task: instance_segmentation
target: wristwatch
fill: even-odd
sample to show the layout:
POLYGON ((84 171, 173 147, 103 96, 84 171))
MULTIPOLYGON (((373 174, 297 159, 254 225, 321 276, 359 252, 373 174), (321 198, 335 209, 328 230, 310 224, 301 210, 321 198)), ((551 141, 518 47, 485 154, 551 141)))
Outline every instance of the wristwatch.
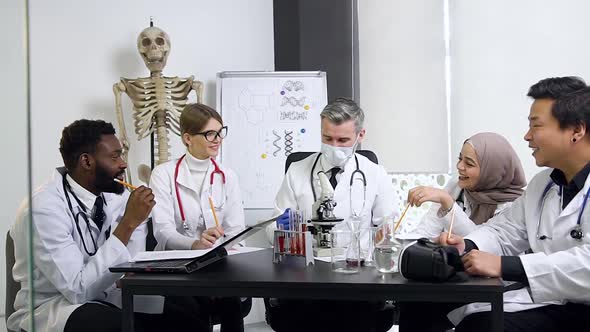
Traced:
POLYGON ((454 203, 450 208, 446 209, 443 209, 442 204, 441 207, 439 210, 439 213, 438 213, 441 218, 445 216, 450 212, 451 212, 454 207, 454 203))

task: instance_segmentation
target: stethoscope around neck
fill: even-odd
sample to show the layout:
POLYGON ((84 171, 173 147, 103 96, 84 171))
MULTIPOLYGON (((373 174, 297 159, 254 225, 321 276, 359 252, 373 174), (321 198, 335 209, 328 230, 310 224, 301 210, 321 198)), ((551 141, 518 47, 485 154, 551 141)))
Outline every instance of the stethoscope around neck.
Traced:
MULTIPOLYGON (((349 187, 349 198, 350 202, 351 216, 355 218, 360 218, 365 208, 366 202, 366 196, 367 184, 366 177, 363 171, 360 170, 358 158, 356 154, 354 154, 356 169, 352 173, 350 178, 349 187), (353 186, 355 179, 355 175, 360 175, 360 179, 363 184, 363 203, 360 212, 357 213, 353 208, 352 199, 352 194, 353 186)), ((321 153, 319 153, 315 160, 311 169, 310 176, 310 185, 313 193, 314 203, 317 199, 317 196, 315 188, 313 179, 314 175, 314 171, 321 156, 321 153)))
MULTIPOLYGON (((71 187, 66 178, 66 174, 63 174, 62 179, 62 184, 64 192, 65 197, 68 205, 69 210, 72 215, 74 219, 77 231, 81 239, 83 247, 86 253, 90 256, 94 256, 98 250, 98 246, 96 241, 92 233, 90 226, 90 222, 88 218, 86 208, 85 206, 74 193, 71 188, 71 187), (81 215, 85 223, 88 231, 90 235, 91 240, 95 251, 91 252, 86 244, 81 228, 79 224, 79 219, 81 215), (71 200, 69 196, 70 194, 73 196, 80 210, 82 210, 75 214, 71 200)), ((111 226, 109 226, 105 233, 105 237, 108 239, 110 232, 111 226)))
MULTIPOLYGON (((222 196, 221 204, 220 204, 214 208, 218 211, 221 211, 225 203, 226 189, 225 187, 226 183, 226 178, 224 173, 219 167, 216 161, 212 158, 210 158, 214 168, 210 176, 209 187, 209 197, 213 198, 213 189, 212 191, 215 175, 217 174, 221 177, 222 183, 222 196)), ((175 190, 180 213, 182 222, 183 230, 189 230, 189 227, 186 221, 182 201, 180 196, 180 192, 177 180, 178 176, 179 169, 182 161, 186 155, 182 155, 177 162, 175 167, 174 178, 175 190)))
MULTIPOLYGON (((584 196, 582 205, 579 212, 576 225, 572 228, 569 234, 571 238, 575 240, 580 241, 584 238, 584 234, 581 225, 581 220, 588 198, 590 194, 590 186, 584 196)), ((537 230, 536 235, 537 239, 541 240, 545 240, 547 239, 552 240, 552 237, 545 235, 540 235, 540 229, 543 212, 547 194, 552 187, 554 183, 550 181, 545 188, 541 197, 540 212, 539 219, 537 223, 537 230)), ((562 204, 561 201, 563 199, 562 194, 562 188, 563 187, 559 186, 559 194, 561 198, 560 203, 560 209, 562 204)))

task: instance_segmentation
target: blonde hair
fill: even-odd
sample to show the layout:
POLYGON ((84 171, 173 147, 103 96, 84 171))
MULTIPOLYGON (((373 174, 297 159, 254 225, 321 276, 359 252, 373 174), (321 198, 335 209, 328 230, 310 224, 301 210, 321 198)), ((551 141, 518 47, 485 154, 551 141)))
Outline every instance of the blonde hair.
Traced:
POLYGON ((216 120, 223 125, 223 121, 221 117, 217 111, 210 107, 204 104, 187 104, 182 111, 180 115, 180 133, 182 134, 186 133, 190 135, 195 135, 201 132, 205 127, 211 118, 216 120))
POLYGON ((201 132, 211 118, 216 120, 223 125, 223 121, 219 113, 214 109, 204 104, 196 103, 191 104, 187 104, 181 113, 180 120, 180 124, 181 136, 186 133, 190 135, 195 135, 201 132))

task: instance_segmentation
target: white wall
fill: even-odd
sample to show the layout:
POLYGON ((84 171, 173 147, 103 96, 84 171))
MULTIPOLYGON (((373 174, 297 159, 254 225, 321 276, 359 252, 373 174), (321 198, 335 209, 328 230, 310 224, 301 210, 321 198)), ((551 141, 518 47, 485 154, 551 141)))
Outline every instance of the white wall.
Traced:
MULTIPOLYGON (((111 86, 120 76, 135 77, 148 75, 135 47, 136 36, 147 24, 150 15, 155 16, 156 24, 168 32, 172 40, 172 51, 164 74, 169 75, 193 75, 206 82, 206 103, 213 105, 215 100, 214 78, 216 72, 222 70, 273 70, 272 0, 169 1, 165 4, 156 0, 125 2, 109 1, 91 2, 33 0, 31 5, 32 29, 32 91, 34 184, 41 184, 61 161, 57 148, 61 129, 70 122, 81 117, 102 118, 115 123, 111 86)), ((590 49, 586 38, 590 23, 584 15, 590 11, 590 2, 583 0, 552 1, 548 0, 450 0, 452 76, 451 125, 451 143, 453 164, 463 139, 479 131, 497 131, 509 139, 522 159, 528 179, 538 171, 523 139, 530 102, 525 96, 528 87, 540 79, 551 76, 579 75, 590 81, 590 49)), ((442 7, 439 1, 381 1, 359 2, 359 28, 361 47, 371 46, 374 51, 361 53, 361 105, 366 109, 368 120, 368 137, 364 147, 376 150, 391 170, 436 171, 428 165, 446 164, 447 139, 433 130, 446 125, 442 81, 425 79, 428 72, 439 77, 443 72, 442 7), (378 23, 398 30, 397 35, 378 30, 378 23), (431 114, 408 112, 415 109, 411 99, 431 114), (388 130, 379 132, 376 126, 387 123, 388 130), (402 112, 410 121, 399 120, 396 112, 402 112), (378 142, 393 142, 388 147, 378 142)), ((4 247, 4 234, 13 220, 16 207, 26 192, 25 118, 24 107, 24 65, 22 61, 22 0, 3 0, 0 6, 0 28, 10 32, 0 36, 1 45, 12 45, 0 53, 0 63, 5 63, 8 72, 0 84, 0 100, 5 101, 5 128, 1 132, 5 155, 12 156, 0 164, 2 174, 11 174, 3 182, 0 204, 0 242, 4 247)), ((132 145, 131 161, 148 163, 149 144, 132 145)), ((247 214, 249 221, 267 216, 268 210, 254 210, 247 214)), ((129 103, 125 103, 128 131, 132 133, 129 103)), ((5 267, 0 255, 0 271, 5 267)))
POLYGON ((27 171, 28 164, 26 156, 26 97, 24 47, 24 2, 20 0, 2 0, 0 4, 0 32, 0 45, 4 45, 0 54, 0 63, 3 67, 3 77, 0 81, 0 98, 2 104, 3 127, 0 131, 0 139, 2 146, 3 157, 0 163, 0 174, 4 174, 0 188, 0 249, 0 281, 0 298, 2 302, 0 306, 0 315, 4 314, 5 284, 5 257, 4 253, 6 233, 13 222, 18 205, 27 193, 27 171))
MULTIPOLYGON (((116 124, 112 86, 122 76, 131 78, 150 76, 136 49, 136 39, 141 30, 148 26, 150 16, 154 17, 155 25, 167 32, 173 46, 163 75, 186 77, 192 75, 205 83, 205 103, 215 106, 215 73, 224 70, 274 70, 272 0, 225 0, 125 1, 107 0, 103 1, 33 0, 31 7, 32 35, 32 96, 34 159, 33 173, 35 185, 45 181, 55 166, 63 164, 57 149, 62 127, 79 118, 101 118, 116 124)), ((135 175, 138 163, 149 164, 149 143, 147 139, 138 144, 133 130, 132 111, 128 98, 124 95, 127 131, 131 138, 130 166, 135 175)), ((178 138, 172 137, 173 157, 185 152, 178 138)))
POLYGON ((443 27, 443 0, 376 0, 366 1, 360 0, 359 5, 359 84, 360 103, 366 114, 366 123, 367 135, 362 148, 374 150, 388 171, 399 172, 448 172, 448 135, 447 114, 445 102, 445 49, 443 27))
MULTIPOLYGON (((450 127, 451 171, 455 171, 455 161, 464 140, 475 133, 483 131, 495 131, 507 137, 521 158, 528 180, 539 171, 523 138, 528 125, 526 120, 531 101, 526 95, 528 88, 542 78, 554 76, 577 75, 590 81, 590 49, 587 39, 590 23, 586 16, 590 9, 590 2, 583 0, 552 1, 548 0, 449 0, 450 11, 451 103, 450 109, 451 123, 450 127)), ((359 1, 359 54, 361 103, 367 114, 367 138, 363 147, 375 150, 388 170, 393 172, 408 171, 421 172, 446 171, 447 145, 443 82, 444 58, 442 1, 377 0, 373 1, 359 1)))
POLYGON ((495 131, 507 137, 521 158, 528 180, 540 170, 534 163, 531 152, 523 138, 528 126, 527 118, 531 101, 526 95, 528 88, 539 80, 546 77, 572 75, 581 76, 590 82, 590 45, 588 41, 590 25, 587 15, 590 11, 590 2, 585 0, 522 0, 518 1, 504 0, 450 0, 452 93, 451 114, 452 119, 451 132, 452 159, 454 164, 464 139, 479 131, 495 131))

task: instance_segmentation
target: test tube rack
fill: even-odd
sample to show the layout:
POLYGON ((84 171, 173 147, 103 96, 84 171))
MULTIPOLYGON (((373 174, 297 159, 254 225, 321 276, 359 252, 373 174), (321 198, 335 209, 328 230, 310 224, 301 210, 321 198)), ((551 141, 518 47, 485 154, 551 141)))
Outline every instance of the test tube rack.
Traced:
POLYGON ((312 245, 312 234, 308 231, 307 231, 274 230, 273 263, 281 263, 285 256, 294 256, 305 257, 305 265, 307 266, 314 263, 314 259, 312 245))

